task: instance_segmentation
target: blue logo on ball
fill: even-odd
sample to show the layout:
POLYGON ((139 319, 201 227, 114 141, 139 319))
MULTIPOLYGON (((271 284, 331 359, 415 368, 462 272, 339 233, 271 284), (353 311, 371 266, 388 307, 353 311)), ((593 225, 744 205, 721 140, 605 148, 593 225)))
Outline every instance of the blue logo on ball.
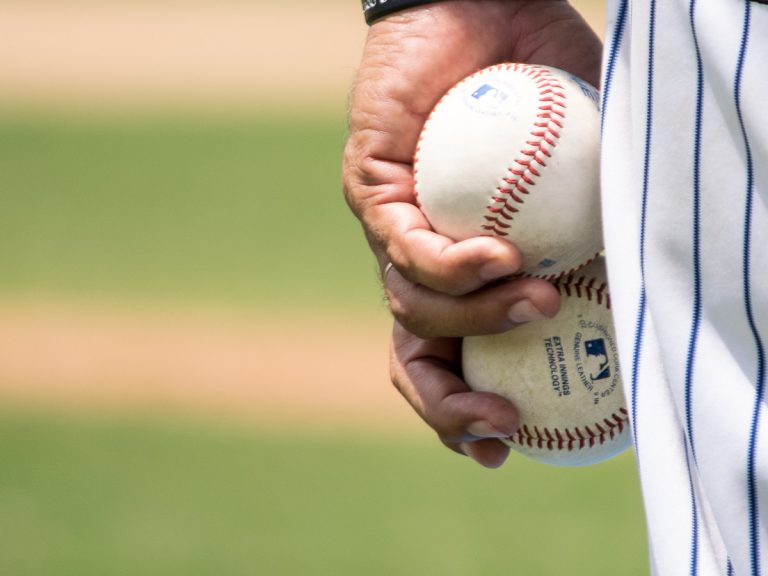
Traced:
POLYGON ((509 96, 504 92, 495 86, 486 83, 482 85, 470 95, 476 100, 481 102, 486 106, 494 108, 500 107, 509 96))
POLYGON ((593 382, 605 379, 610 378, 611 372, 607 354, 606 345, 604 339, 598 339, 585 342, 586 357, 595 359, 590 363, 594 366, 597 365, 596 370, 592 370, 590 374, 590 378, 593 382))

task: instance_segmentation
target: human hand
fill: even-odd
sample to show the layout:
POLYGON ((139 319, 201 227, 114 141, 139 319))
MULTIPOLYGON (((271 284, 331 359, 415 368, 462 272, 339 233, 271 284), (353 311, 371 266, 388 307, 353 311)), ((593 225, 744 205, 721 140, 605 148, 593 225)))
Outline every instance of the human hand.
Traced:
MULTIPOLYGON (((394 266, 384 281, 390 307, 398 323, 393 334, 393 381, 413 405, 425 390, 420 413, 448 444, 457 447, 451 419, 440 408, 455 404, 425 393, 431 382, 460 397, 464 405, 475 401, 459 377, 459 342, 442 340, 431 341, 418 338, 455 337, 507 330, 518 323, 555 315, 560 300, 550 284, 536 279, 501 280, 518 271, 522 259, 517 249, 505 240, 488 236, 457 242, 434 233, 413 200, 412 159, 419 133, 434 104, 457 81, 482 67, 507 60, 551 65, 568 70, 597 85, 601 45, 596 36, 573 8, 562 0, 450 0, 396 13, 372 25, 353 93, 348 146, 345 151, 344 174, 346 198, 360 221, 382 269, 390 261, 394 266)), ((506 454, 504 445, 496 440, 474 444, 488 453, 506 454)), ((494 459, 473 453, 477 460, 487 464, 494 459)), ((511 423, 514 411, 509 405, 506 411, 511 423)), ((463 438, 478 439, 478 434, 464 434, 463 438)))
POLYGON ((471 392, 461 378, 461 339, 443 338, 422 339, 410 333, 395 320, 390 351, 390 370, 393 383, 421 418, 428 423, 445 445, 458 453, 472 457, 478 463, 489 468, 498 468, 506 459, 510 449, 499 439, 513 436, 517 427, 517 416, 514 406, 504 398, 492 393, 471 392))
POLYGON ((513 291, 507 283, 479 293, 477 289, 518 271, 522 259, 516 248, 503 239, 490 236, 455 242, 432 231, 426 219, 414 203, 412 161, 420 130, 433 106, 448 89, 465 76, 485 66, 504 61, 520 61, 558 66, 597 84, 601 47, 599 40, 575 10, 563 0, 449 0, 398 12, 374 24, 370 29, 352 98, 349 139, 345 154, 344 179, 347 201, 360 220, 382 269, 390 261, 399 274, 390 274, 385 285, 393 314, 407 329, 421 336, 455 336, 504 331, 518 322, 545 317, 557 309, 557 296, 548 284, 535 280, 519 281, 513 291), (472 298, 450 298, 473 293, 472 298))

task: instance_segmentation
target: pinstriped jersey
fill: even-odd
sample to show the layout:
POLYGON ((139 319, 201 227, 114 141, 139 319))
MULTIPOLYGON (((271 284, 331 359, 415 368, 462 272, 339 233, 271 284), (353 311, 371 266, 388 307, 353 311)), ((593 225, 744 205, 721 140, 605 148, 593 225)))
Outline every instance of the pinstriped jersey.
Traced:
POLYGON ((602 83, 603 146, 602 165, 604 231, 616 328, 648 523, 652 572, 660 576, 768 574, 768 411, 766 407, 766 347, 768 343, 768 5, 750 0, 610 0, 602 83))

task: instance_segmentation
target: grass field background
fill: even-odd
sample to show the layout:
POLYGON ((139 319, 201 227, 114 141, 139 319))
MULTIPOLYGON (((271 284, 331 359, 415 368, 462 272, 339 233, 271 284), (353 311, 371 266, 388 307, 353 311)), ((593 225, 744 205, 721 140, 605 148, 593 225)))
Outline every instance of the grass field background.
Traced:
MULTIPOLYGON (((584 470, 552 468, 513 455, 503 469, 489 472, 443 448, 426 428, 393 420, 390 428, 366 425, 363 413, 354 422, 309 420, 289 411, 249 418, 186 411, 179 406, 64 406, 3 396, 5 372, 0 377, 0 568, 2 576, 175 575, 528 575, 647 574, 645 531, 632 453, 584 470)), ((43 114, 0 105, 0 301, 5 307, 38 302, 54 307, 95 303, 125 313, 133 308, 229 311, 274 322, 284 316, 314 327, 339 324, 349 317, 379 319, 382 307, 374 266, 359 227, 346 208, 340 191, 340 164, 345 135, 343 107, 284 109, 256 106, 235 112, 169 113, 166 100, 159 111, 130 114, 87 113, 89 102, 81 102, 76 114, 47 105, 43 114)), ((298 391, 317 384, 317 365, 292 383, 298 391)), ((301 364, 303 352, 286 339, 287 358, 301 364)), ((361 370, 359 386, 371 376, 361 370)), ((335 97, 343 104, 346 86, 335 97)), ((256 353, 249 362, 266 362, 256 353)))
POLYGON ((0 534, 0 572, 9 575, 248 575, 424 575, 553 575, 607 574, 640 575, 648 572, 643 558, 644 536, 630 454, 596 467, 569 470, 547 467, 517 458, 501 471, 487 472, 421 438, 408 440, 370 436, 365 430, 325 432, 208 426, 182 419, 151 417, 119 419, 100 417, 5 413, 0 421, 0 534))
POLYGON ((6 295, 29 294, 45 297, 139 298, 202 301, 268 307, 273 305, 306 308, 373 304, 376 300, 375 264, 368 251, 360 228, 345 207, 340 185, 341 156, 345 137, 344 117, 328 113, 299 117, 284 116, 260 117, 257 112, 239 119, 208 120, 151 118, 115 120, 107 118, 0 118, 0 260, 3 269, 0 291, 6 295))
MULTIPOLYGON (((610 574, 646 574, 644 528, 632 455, 584 471, 556 469, 515 458, 501 471, 487 472, 446 450, 424 430, 409 440, 364 428, 317 431, 286 415, 284 425, 226 425, 188 417, 173 425, 174 412, 139 417, 123 412, 95 419, 87 413, 15 409, 0 414, 0 572, 6 575, 169 574, 433 574, 610 574)), ((120 303, 137 301, 190 306, 216 304, 237 308, 306 314, 308 322, 332 321, 335 308, 371 314, 379 299, 371 261, 358 228, 340 198, 338 161, 344 130, 333 117, 306 122, 250 119, 243 123, 160 122, 126 126, 123 122, 0 121, 0 181, 3 190, 0 233, 1 290, 5 299, 95 299, 120 303)))

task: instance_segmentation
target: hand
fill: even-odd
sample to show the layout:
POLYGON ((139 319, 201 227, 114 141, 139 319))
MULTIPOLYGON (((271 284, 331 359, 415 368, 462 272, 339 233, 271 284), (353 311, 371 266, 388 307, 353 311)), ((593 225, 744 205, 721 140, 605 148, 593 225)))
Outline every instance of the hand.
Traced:
POLYGON ((423 419, 434 429, 443 443, 456 452, 469 456, 482 465, 492 469, 502 465, 510 450, 500 439, 513 435, 517 427, 517 416, 513 405, 501 396, 490 393, 471 392, 461 378, 460 359, 461 340, 453 338, 422 339, 410 334, 396 320, 394 324, 390 361, 392 380, 400 392, 423 419))
MULTIPOLYGON (((362 222, 368 241, 382 268, 390 261, 396 266, 385 278, 385 291, 398 324, 393 335, 393 381, 410 401, 419 396, 422 388, 441 381, 443 390, 461 394, 462 404, 475 401, 458 376, 458 342, 419 340, 413 334, 426 338, 500 332, 520 323, 554 315, 560 305, 557 293, 548 283, 533 279, 502 281, 519 269, 521 258, 516 248, 504 240, 487 236, 457 243, 435 233, 413 202, 412 157, 421 128, 434 104, 457 81, 480 68, 503 61, 518 61, 558 66, 597 85, 601 52, 600 42, 576 11, 563 0, 448 0, 396 13, 371 26, 353 94, 349 135, 344 164, 345 193, 350 207, 362 222), (409 361, 414 350, 419 361, 409 361), (437 369, 449 365, 452 370, 437 369)), ((426 393, 420 414, 453 446, 456 434, 441 434, 451 419, 440 411, 449 404, 426 393)), ((465 434, 464 438, 477 439, 477 435, 465 434)))

